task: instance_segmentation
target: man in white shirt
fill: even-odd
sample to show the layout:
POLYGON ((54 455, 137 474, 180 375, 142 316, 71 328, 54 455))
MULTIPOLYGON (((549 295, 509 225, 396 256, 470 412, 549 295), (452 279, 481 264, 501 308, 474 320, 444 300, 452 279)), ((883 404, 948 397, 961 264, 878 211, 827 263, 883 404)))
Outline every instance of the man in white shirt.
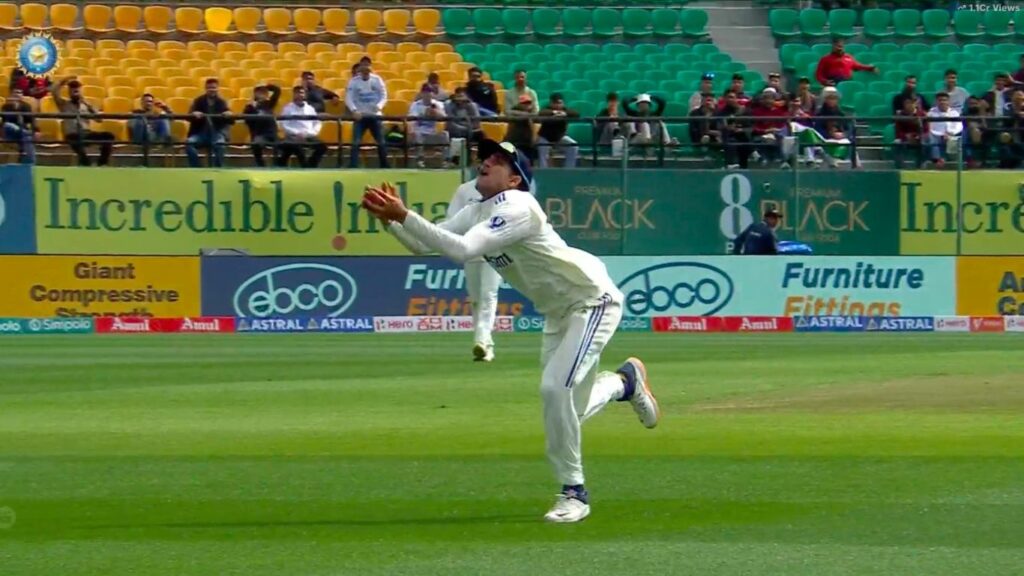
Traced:
POLYGON ((425 146, 447 146, 449 142, 449 136, 447 132, 437 132, 437 124, 445 119, 445 111, 444 106, 441 102, 434 99, 434 93, 432 87, 428 84, 423 84, 418 98, 411 104, 408 116, 417 119, 410 123, 408 130, 409 143, 413 146, 418 167, 424 168, 425 164, 423 159, 425 146))
POLYGON ((939 92, 936 96, 936 105, 928 111, 929 143, 931 157, 937 168, 942 168, 945 163, 944 156, 950 139, 959 139, 963 128, 962 124, 959 120, 960 114, 957 110, 951 107, 949 94, 945 92, 939 92), (955 119, 952 121, 940 119, 955 119))
POLYGON ((958 72, 954 69, 946 69, 944 76, 945 83, 943 91, 949 94, 949 106, 962 115, 970 95, 963 87, 958 86, 958 72))
POLYGON ((483 201, 468 205, 455 216, 436 225, 406 208, 390 184, 367 189, 362 205, 385 223, 390 232, 414 253, 435 251, 462 263, 482 256, 509 284, 531 300, 538 311, 546 317, 542 348, 543 371, 541 393, 543 401, 547 456, 563 489, 545 519, 552 522, 578 522, 590 513, 583 475, 581 452, 581 424, 614 400, 629 401, 645 427, 656 427, 660 411, 649 389, 645 367, 639 359, 630 358, 614 372, 597 372, 600 354, 615 332, 621 318, 623 296, 609 276, 603 263, 594 255, 569 247, 553 229, 536 199, 530 192, 532 177, 527 157, 510 143, 484 140, 480 145, 486 158, 480 168, 476 185, 483 201))
POLYGON ((377 144, 379 167, 388 168, 388 161, 381 116, 388 97, 385 84, 380 76, 371 73, 369 62, 361 62, 354 77, 350 80, 346 91, 345 100, 354 120, 352 149, 350 156, 350 168, 358 167, 360 145, 364 132, 369 131, 377 144))
POLYGON ((318 138, 321 128, 321 122, 314 107, 306 101, 306 90, 304 86, 297 86, 293 88, 293 99, 282 109, 282 117, 306 116, 306 119, 283 119, 280 124, 285 134, 284 140, 280 146, 279 166, 287 167, 292 154, 297 157, 301 166, 308 168, 317 168, 327 149, 326 145, 318 138), (307 147, 313 148, 313 155, 307 160, 305 153, 307 147))

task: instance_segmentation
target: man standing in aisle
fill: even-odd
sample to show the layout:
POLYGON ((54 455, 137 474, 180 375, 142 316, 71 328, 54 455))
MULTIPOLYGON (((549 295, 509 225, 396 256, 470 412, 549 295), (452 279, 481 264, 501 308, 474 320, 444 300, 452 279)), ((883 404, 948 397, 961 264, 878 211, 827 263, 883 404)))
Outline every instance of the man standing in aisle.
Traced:
POLYGON ((380 169, 389 167, 381 116, 388 97, 385 84, 379 75, 372 74, 368 63, 360 63, 355 76, 350 80, 345 96, 346 104, 354 119, 352 148, 350 156, 350 168, 358 167, 361 140, 365 132, 369 131, 376 142, 380 169))

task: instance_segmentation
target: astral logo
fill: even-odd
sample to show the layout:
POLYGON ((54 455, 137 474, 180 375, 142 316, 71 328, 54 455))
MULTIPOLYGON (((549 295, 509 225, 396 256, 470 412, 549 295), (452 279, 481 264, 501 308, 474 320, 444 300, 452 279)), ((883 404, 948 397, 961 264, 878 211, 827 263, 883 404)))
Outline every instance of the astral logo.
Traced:
POLYGON ((357 295, 357 283, 347 272, 333 266, 313 263, 302 263, 282 266, 263 271, 247 279, 236 291, 233 298, 233 304, 236 315, 243 317, 264 317, 290 315, 335 317, 345 312, 353 303, 357 295))
POLYGON ((633 316, 642 316, 656 313, 683 314, 697 316, 714 314, 726 306, 733 296, 733 284, 731 278, 723 271, 713 266, 696 262, 674 262, 654 266, 635 272, 620 282, 619 287, 625 295, 626 310, 633 316))

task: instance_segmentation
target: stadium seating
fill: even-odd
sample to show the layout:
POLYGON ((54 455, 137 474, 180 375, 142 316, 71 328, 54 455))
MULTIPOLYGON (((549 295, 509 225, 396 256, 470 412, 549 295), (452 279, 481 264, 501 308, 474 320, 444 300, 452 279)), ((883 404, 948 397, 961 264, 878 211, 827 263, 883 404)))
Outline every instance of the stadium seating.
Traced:
POLYGON ((773 8, 769 14, 769 24, 773 35, 779 40, 791 40, 802 36, 807 39, 830 37, 854 38, 861 36, 873 40, 929 38, 939 40, 954 36, 962 40, 976 40, 980 39, 1001 40, 1024 35, 1024 11, 992 10, 988 11, 958 10, 951 15, 950 11, 943 9, 932 9, 898 8, 894 10, 875 8, 864 10, 860 15, 862 26, 856 26, 857 11, 845 9, 834 9, 829 12, 814 8, 797 11, 789 8, 773 8))

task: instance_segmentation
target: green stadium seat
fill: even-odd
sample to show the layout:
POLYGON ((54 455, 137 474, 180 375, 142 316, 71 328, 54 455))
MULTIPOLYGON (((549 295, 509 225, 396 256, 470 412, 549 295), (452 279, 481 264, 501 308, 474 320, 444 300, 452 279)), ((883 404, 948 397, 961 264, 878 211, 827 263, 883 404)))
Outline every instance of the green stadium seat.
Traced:
POLYGON ((558 43, 552 43, 550 44, 543 44, 543 50, 545 54, 547 54, 553 58, 559 57, 563 55, 572 55, 573 53, 572 47, 566 44, 558 43))
POLYGON ((596 89, 587 89, 581 93, 581 98, 591 103, 592 108, 597 106, 601 103, 605 101, 606 96, 606 92, 596 89))
POLYGON ((629 45, 622 43, 608 43, 601 45, 599 49, 601 53, 613 55, 627 53, 631 53, 632 49, 629 45))
MULTIPOLYGON (((809 68, 816 66, 820 58, 810 52, 804 52, 797 54, 794 60, 794 69, 797 76, 806 75, 809 68)), ((809 75, 813 77, 813 72, 809 75)))
POLYGON ((474 34, 478 36, 496 37, 503 33, 501 29, 502 23, 502 11, 497 9, 489 8, 478 8, 473 11, 474 34))
POLYGON ((878 9, 869 9, 864 11, 862 15, 864 36, 873 39, 885 39, 893 37, 894 33, 889 28, 891 20, 891 14, 888 10, 878 9))
POLYGON ((1024 38, 1024 10, 1016 10, 1014 17, 1014 28, 1015 34, 1018 39, 1024 38))
POLYGON ((859 33, 854 29, 857 19, 857 12, 850 9, 833 9, 828 13, 829 29, 830 34, 834 37, 849 38, 856 37, 859 33))
POLYGON ((678 11, 664 8, 660 8, 653 11, 651 19, 653 26, 653 34, 658 37, 669 38, 681 36, 681 31, 679 28, 680 15, 678 11))
POLYGON ((596 44, 577 44, 572 47, 573 53, 582 56, 593 54, 597 54, 601 52, 601 47, 596 44))
POLYGON ((649 10, 638 8, 626 8, 622 12, 623 35, 630 38, 647 37, 652 34, 651 25, 651 14, 649 10))
POLYGON ((877 95, 882 95, 895 92, 897 84, 893 82, 885 81, 872 81, 867 84, 867 90, 874 93, 877 95))
POLYGON ((721 53, 715 53, 717 54, 708 55, 703 61, 713 66, 720 66, 729 64, 733 60, 729 54, 721 53))
POLYGON ((690 87, 687 83, 679 81, 678 79, 673 78, 671 79, 659 81, 659 90, 667 92, 684 92, 690 87))
POLYGON ((952 54, 959 52, 960 48, 958 44, 951 42, 940 42, 932 45, 932 51, 941 57, 945 57, 952 54))
POLYGON ((561 14, 559 10, 548 8, 538 8, 533 10, 531 16, 533 34, 539 37, 550 38, 560 36, 562 33, 558 30, 561 14))
POLYGON ((799 16, 797 10, 787 9, 772 9, 769 14, 769 23, 771 32, 776 38, 789 39, 798 38, 801 34, 798 28, 798 20, 799 16))
POLYGON ((908 43, 903 46, 903 51, 909 54, 917 55, 929 53, 932 51, 932 47, 928 44, 917 42, 912 43, 908 43))
POLYGON ((985 56, 991 51, 989 45, 980 43, 970 43, 962 46, 962 50, 963 54, 974 56, 985 56))
MULTIPOLYGON (((877 104, 872 106, 868 110, 868 115, 874 117, 887 117, 892 115, 891 104, 877 104)), ((888 120, 875 120, 868 122, 870 131, 874 134, 882 134, 886 126, 893 123, 888 120)))
POLYGON ((517 8, 507 8, 501 11, 502 19, 502 23, 505 35, 515 37, 524 37, 530 34, 529 28, 531 20, 531 16, 528 10, 517 8))
POLYGON ((798 17, 800 26, 801 34, 806 38, 822 38, 828 36, 828 32, 824 29, 828 19, 827 13, 824 10, 811 8, 809 9, 801 10, 798 17))
POLYGON ((650 71, 645 73, 645 78, 649 79, 656 82, 660 84, 665 81, 669 81, 673 77, 667 71, 656 69, 650 71))
POLYGON ((616 78, 607 78, 600 81, 598 85, 601 90, 605 92, 621 92, 625 91, 627 87, 626 83, 616 78))
POLYGON ((683 35, 689 38, 695 38, 700 39, 710 36, 706 29, 709 18, 707 12, 697 9, 683 9, 681 12, 681 26, 683 35))
POLYGON ((630 81, 627 86, 627 91, 632 94, 651 93, 657 89, 657 84, 645 78, 643 79, 638 79, 630 81))
POLYGON ((621 13, 619 10, 608 8, 597 8, 593 11, 592 18, 592 35, 601 38, 616 37, 619 33, 619 28, 622 24, 621 13))
POLYGON ((442 11, 442 20, 446 35, 450 37, 467 37, 473 35, 473 32, 468 30, 473 20, 472 13, 468 10, 460 8, 449 8, 442 11))
POLYGON ((992 46, 993 52, 1003 57, 1012 58, 1019 58, 1020 53, 1024 53, 1024 49, 1020 45, 1012 43, 1000 43, 992 46))
POLYGON ((485 46, 485 53, 489 55, 498 54, 510 53, 514 51, 512 44, 497 42, 493 42, 495 43, 490 43, 485 46))
POLYGON ((1012 37, 1014 33, 1008 28, 1013 18, 1013 13, 1003 10, 1000 11, 989 11, 984 14, 984 19, 985 33, 989 38, 998 39, 1003 39, 1012 37))
POLYGON ((920 38, 924 33, 918 30, 921 22, 921 14, 919 10, 913 9, 897 9, 892 13, 893 22, 893 26, 896 37, 903 38, 920 38))
POLYGON ((923 11, 922 20, 925 36, 934 39, 939 39, 951 37, 953 33, 949 30, 950 16, 948 10, 936 9, 931 9, 923 11))
POLYGON ((581 37, 590 36, 589 29, 592 23, 591 10, 575 7, 571 7, 565 9, 562 13, 562 32, 564 36, 581 37))
POLYGON ((720 52, 719 48, 714 43, 702 43, 691 46, 691 51, 693 55, 700 58, 704 58, 712 54, 716 54, 720 52))
POLYGON ((874 44, 871 48, 872 52, 885 55, 896 53, 900 52, 901 48, 898 44, 890 42, 885 42, 883 43, 878 43, 874 44))
POLYGON ((662 49, 659 45, 652 43, 640 43, 632 45, 632 51, 637 54, 643 56, 645 60, 649 57, 654 55, 658 55, 662 53, 662 49))
POLYGON ((478 43, 460 43, 455 46, 456 51, 463 56, 464 59, 468 61, 472 60, 475 55, 485 53, 485 47, 478 43))
POLYGON ((970 82, 963 84, 966 90, 971 94, 977 96, 981 96, 987 92, 992 86, 992 81, 980 80, 978 81, 970 82))
POLYGON ((845 52, 850 54, 855 57, 857 57, 870 51, 870 47, 864 44, 858 43, 847 43, 844 47, 845 52))
POLYGON ((982 21, 981 13, 970 10, 959 10, 955 12, 954 21, 954 29, 958 38, 965 39, 975 39, 983 37, 985 33, 980 30, 982 21))
MULTIPOLYGON (((588 123, 582 122, 570 123, 567 131, 567 135, 579 144, 582 152, 584 147, 588 148, 594 145, 594 126, 588 123)), ((593 112, 591 110, 576 110, 585 116, 593 112)), ((589 103, 593 106, 599 106, 601 103, 589 103)))
POLYGON ((544 47, 540 44, 529 42, 518 43, 513 46, 513 51, 521 55, 541 55, 545 60, 547 57, 544 53, 544 47))
POLYGON ((827 54, 831 52, 831 43, 818 43, 810 46, 809 48, 810 52, 814 54, 819 59, 827 54))
POLYGON ((791 72, 796 69, 794 67, 796 56, 799 54, 807 51, 807 45, 795 43, 788 43, 780 46, 780 61, 784 71, 791 72))

